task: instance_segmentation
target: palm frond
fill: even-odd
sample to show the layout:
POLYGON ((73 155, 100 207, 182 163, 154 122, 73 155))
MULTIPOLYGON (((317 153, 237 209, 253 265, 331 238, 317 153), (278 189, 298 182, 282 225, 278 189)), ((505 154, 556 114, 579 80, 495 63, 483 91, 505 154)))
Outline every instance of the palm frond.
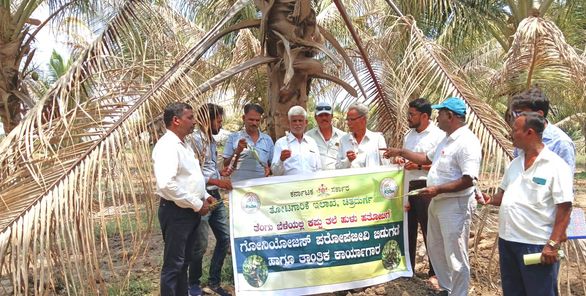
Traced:
POLYGON ((129 268, 144 248, 144 236, 148 234, 153 217, 155 201, 150 163, 150 139, 148 126, 168 103, 195 95, 212 82, 199 86, 203 80, 190 71, 197 68, 197 62, 218 37, 218 31, 246 2, 237 1, 228 14, 190 51, 173 42, 172 29, 149 2, 129 1, 121 9, 102 35, 78 60, 71 69, 29 114, 25 120, 0 143, 0 161, 3 165, 0 171, 0 239, 0 277, 9 276, 12 287, 2 287, 15 294, 44 293, 64 286, 69 294, 74 294, 106 290, 105 280, 119 274, 116 270, 129 268), (111 247, 114 242, 120 246, 120 253, 112 254, 111 247))
POLYGON ((586 88, 586 61, 578 55, 574 49, 566 43, 564 36, 554 23, 538 17, 529 17, 521 22, 516 33, 511 47, 506 56, 502 70, 493 77, 493 85, 499 86, 497 95, 508 96, 518 93, 535 84, 554 86, 561 89, 573 87, 586 88))

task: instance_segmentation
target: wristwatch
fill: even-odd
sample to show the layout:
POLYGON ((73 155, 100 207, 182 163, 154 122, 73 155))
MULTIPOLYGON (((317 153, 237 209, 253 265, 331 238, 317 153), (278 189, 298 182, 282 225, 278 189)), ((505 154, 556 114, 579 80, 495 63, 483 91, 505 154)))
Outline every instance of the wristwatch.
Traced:
POLYGON ((549 245, 551 247, 555 249, 559 249, 559 243, 555 241, 550 239, 547 243, 547 245, 549 245))

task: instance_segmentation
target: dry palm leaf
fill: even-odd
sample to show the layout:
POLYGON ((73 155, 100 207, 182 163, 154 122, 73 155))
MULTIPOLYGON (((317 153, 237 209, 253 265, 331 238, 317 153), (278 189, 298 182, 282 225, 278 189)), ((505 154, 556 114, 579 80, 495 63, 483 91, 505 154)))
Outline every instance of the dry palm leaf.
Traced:
POLYGON ((534 84, 545 85, 555 84, 558 88, 575 88, 586 89, 586 61, 569 45, 565 42, 564 35, 554 23, 539 17, 529 17, 520 22, 511 47, 506 56, 502 70, 493 77, 493 85, 498 87, 497 95, 503 95, 507 96, 524 91, 534 84))
POLYGON ((144 237, 148 234, 153 217, 155 201, 150 159, 150 143, 148 126, 168 103, 192 96, 214 83, 199 86, 202 80, 187 74, 196 69, 203 54, 219 37, 218 31, 246 2, 236 2, 228 15, 193 48, 187 52, 170 33, 174 31, 148 2, 130 1, 121 9, 105 31, 78 60, 71 69, 31 112, 28 116, 0 145, 0 161, 3 165, 0 171, 0 277, 10 279, 11 287, 1 286, 4 292, 16 294, 53 293, 84 294, 88 292, 107 291, 105 282, 124 272, 144 250, 144 237))

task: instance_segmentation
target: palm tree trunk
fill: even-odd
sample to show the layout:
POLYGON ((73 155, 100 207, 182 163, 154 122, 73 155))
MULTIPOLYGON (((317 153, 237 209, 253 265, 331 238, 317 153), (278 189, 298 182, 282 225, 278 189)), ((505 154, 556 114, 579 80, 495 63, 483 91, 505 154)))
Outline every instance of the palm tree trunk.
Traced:
POLYGON ((20 47, 17 45, 21 43, 17 41, 6 43, 2 40, 0 40, 0 119, 3 123, 5 132, 8 133, 20 122, 22 107, 21 102, 15 94, 18 90, 20 85, 20 80, 18 76, 19 54, 20 47))

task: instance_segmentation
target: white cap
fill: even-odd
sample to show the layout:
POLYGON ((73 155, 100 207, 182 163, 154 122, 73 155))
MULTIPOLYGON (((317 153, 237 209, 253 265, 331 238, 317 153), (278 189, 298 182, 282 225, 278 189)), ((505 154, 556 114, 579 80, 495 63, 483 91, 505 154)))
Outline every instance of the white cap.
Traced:
POLYGON ((331 114, 333 113, 333 109, 331 105, 329 103, 325 102, 318 102, 315 108, 315 114, 316 116, 324 113, 331 114))

